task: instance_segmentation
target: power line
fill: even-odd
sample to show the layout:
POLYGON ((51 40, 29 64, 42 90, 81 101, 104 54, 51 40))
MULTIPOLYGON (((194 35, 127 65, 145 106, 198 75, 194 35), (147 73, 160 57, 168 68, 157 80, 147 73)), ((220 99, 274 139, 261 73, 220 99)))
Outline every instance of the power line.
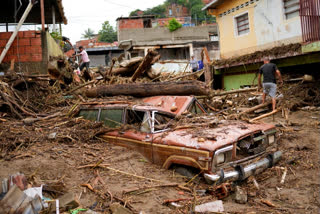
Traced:
POLYGON ((111 0, 103 0, 109 3, 123 7, 126 7, 132 9, 136 9, 127 5, 124 5, 110 1, 111 0))

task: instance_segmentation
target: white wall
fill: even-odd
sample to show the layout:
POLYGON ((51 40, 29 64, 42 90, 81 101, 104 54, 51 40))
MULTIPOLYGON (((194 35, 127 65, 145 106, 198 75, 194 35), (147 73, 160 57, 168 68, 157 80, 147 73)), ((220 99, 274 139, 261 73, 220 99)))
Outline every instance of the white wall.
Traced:
POLYGON ((270 45, 272 46, 275 45, 302 42, 302 37, 300 17, 299 16, 286 20, 284 12, 283 1, 281 0, 261 0, 256 6, 254 12, 254 22, 257 41, 257 46, 270 45))

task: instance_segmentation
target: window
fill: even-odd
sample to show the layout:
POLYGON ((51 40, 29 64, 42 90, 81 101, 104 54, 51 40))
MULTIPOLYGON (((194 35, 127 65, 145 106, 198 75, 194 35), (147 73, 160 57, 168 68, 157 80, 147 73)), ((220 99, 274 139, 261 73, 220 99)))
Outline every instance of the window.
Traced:
POLYGON ((197 101, 194 101, 190 106, 188 110, 190 113, 195 114, 201 114, 206 112, 203 110, 201 109, 203 109, 197 101))
POLYGON ((99 110, 97 109, 84 109, 80 110, 79 116, 81 117, 81 116, 85 119, 93 121, 97 121, 99 110))
POLYGON ((285 18, 288 19, 298 16, 299 16, 299 12, 300 8, 299 0, 283 0, 284 4, 284 8, 285 18))
POLYGON ((235 18, 237 30, 237 35, 241 35, 246 34, 250 31, 249 26, 249 22, 248 13, 247 13, 245 14, 244 14, 235 18))
POLYGON ((151 133, 150 118, 148 112, 131 110, 129 110, 131 109, 127 110, 126 121, 127 119, 126 123, 129 125, 132 125, 138 127, 141 132, 151 133))
POLYGON ((124 109, 102 109, 101 112, 100 117, 100 121, 104 122, 105 125, 111 128, 114 128, 120 126, 122 124, 123 110, 124 109))
POLYGON ((155 132, 165 130, 169 128, 173 121, 173 117, 170 117, 166 115, 159 113, 155 113, 154 116, 154 130, 155 132))

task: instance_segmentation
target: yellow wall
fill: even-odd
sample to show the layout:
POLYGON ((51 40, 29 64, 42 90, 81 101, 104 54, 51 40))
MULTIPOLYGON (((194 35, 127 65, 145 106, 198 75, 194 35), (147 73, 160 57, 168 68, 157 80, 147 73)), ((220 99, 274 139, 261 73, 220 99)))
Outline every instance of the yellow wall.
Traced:
MULTIPOLYGON (((226 15, 219 17, 219 13, 220 14, 248 1, 249 0, 236 0, 238 1, 231 0, 227 0, 215 10, 211 15, 215 15, 219 27, 220 39, 220 44, 221 58, 226 58, 230 56, 229 53, 241 50, 242 49, 246 49, 249 47, 254 47, 257 45, 257 41, 254 26, 254 6, 256 3, 251 4, 248 6, 226 15), (235 31, 236 25, 234 22, 235 16, 236 16, 244 13, 248 11, 250 32, 246 35, 242 35, 238 36, 235 31)), ((240 53, 243 54, 245 53, 240 53)))
POLYGON ((48 49, 49 57, 63 57, 64 55, 64 54, 61 48, 48 32, 47 31, 46 37, 47 35, 47 39, 48 49))

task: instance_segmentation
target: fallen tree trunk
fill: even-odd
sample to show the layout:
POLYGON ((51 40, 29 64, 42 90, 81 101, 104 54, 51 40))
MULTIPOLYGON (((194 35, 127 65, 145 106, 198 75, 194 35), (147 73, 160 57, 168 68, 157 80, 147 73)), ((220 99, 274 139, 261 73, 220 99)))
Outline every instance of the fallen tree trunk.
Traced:
POLYGON ((199 81, 182 81, 180 82, 170 82, 148 83, 143 83, 145 84, 139 83, 126 84, 110 85, 102 86, 95 88, 87 90, 85 94, 88 97, 97 97, 110 96, 125 95, 141 97, 164 95, 206 95, 208 92, 206 87, 204 83, 199 81))

